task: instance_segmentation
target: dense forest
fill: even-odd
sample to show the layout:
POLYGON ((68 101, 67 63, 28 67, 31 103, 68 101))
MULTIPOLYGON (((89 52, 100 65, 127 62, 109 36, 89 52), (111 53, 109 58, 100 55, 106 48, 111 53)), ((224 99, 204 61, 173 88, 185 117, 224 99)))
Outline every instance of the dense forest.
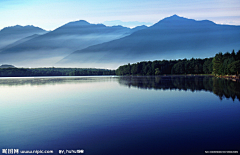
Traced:
POLYGON ((115 75, 115 70, 100 69, 88 68, 56 68, 52 67, 54 68, 31 68, 33 69, 25 68, 1 68, 0 71, 0 77, 18 77, 35 76, 86 76, 105 75, 115 75))
POLYGON ((168 60, 164 60, 146 61, 129 64, 121 66, 116 70, 99 69, 91 68, 53 68, 55 67, 49 68, 16 68, 12 67, 6 68, 0 68, 0 77, 14 77, 37 76, 81 76, 104 75, 153 75, 176 74, 203 74, 226 75, 238 75, 240 72, 240 49, 236 54, 234 50, 231 53, 227 52, 225 54, 219 53, 214 56, 216 57, 201 59, 196 59, 194 58, 190 59, 168 60))
POLYGON ((153 75, 174 74, 210 74, 221 75, 234 74, 238 75, 240 72, 240 49, 236 54, 234 49, 230 55, 229 51, 224 54, 220 53, 216 54, 214 58, 196 59, 192 58, 192 59, 167 60, 145 61, 132 64, 129 63, 129 64, 121 66, 116 70, 116 74, 119 75, 153 75))

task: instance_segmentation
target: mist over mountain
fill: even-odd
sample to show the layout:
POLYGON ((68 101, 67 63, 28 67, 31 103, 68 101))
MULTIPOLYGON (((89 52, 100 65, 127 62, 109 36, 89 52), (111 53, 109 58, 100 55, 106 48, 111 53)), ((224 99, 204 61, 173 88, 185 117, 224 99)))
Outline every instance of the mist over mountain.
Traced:
POLYGON ((91 24, 86 21, 82 20, 68 23, 52 31, 48 32, 42 29, 31 26, 24 27, 18 26, 5 28, 0 31, 0 43, 2 44, 8 40, 7 38, 13 39, 0 49, 0 64, 13 64, 14 66, 29 67, 48 67, 53 66, 60 67, 115 68, 122 64, 131 63, 142 61, 167 59, 196 58, 212 57, 217 53, 235 50, 239 50, 240 36, 240 26, 220 25, 207 20, 199 21, 174 15, 163 19, 157 23, 150 27, 144 26, 139 26, 132 29, 121 26, 114 26, 110 27, 102 24, 91 24))
MULTIPOLYGON (((108 27, 102 24, 91 24, 83 20, 78 20, 80 21, 71 22, 64 25, 50 32, 45 34, 26 41, 2 51, 0 54, 0 63, 5 63, 12 64, 20 66, 51 66, 55 63, 71 53, 78 50, 94 45, 120 38, 128 35, 135 31, 129 28, 124 27, 120 26, 116 26, 108 27)), ((145 27, 139 28, 141 29, 145 27)))
POLYGON ((25 42, 32 39, 37 37, 41 35, 37 34, 33 34, 33 35, 20 39, 8 45, 1 49, 1 51, 3 51, 13 47, 17 45, 25 42))
POLYGON ((7 27, 2 29, 0 32, 0 51, 5 47, 19 40, 32 35, 37 34, 43 34, 48 32, 38 27, 30 26, 23 26, 17 25, 15 26, 7 27))
POLYGON ((234 49, 239 51, 240 45, 240 26, 219 25, 207 20, 198 21, 177 16, 177 14, 162 20, 150 27, 135 32, 128 36, 105 43, 93 46, 80 50, 74 52, 56 64, 60 66, 87 66, 91 67, 96 66, 117 68, 121 64, 131 63, 139 61, 157 60, 166 59, 193 58, 192 57, 198 58, 211 57, 220 51, 224 52, 228 51, 230 52, 234 49))

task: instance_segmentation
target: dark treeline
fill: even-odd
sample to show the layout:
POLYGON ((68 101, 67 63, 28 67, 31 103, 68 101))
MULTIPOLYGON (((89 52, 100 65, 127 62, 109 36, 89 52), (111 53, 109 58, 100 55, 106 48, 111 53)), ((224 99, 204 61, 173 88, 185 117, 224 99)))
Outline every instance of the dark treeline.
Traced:
POLYGON ((26 68, 1 68, 0 71, 0 77, 17 77, 36 76, 85 76, 104 75, 115 75, 115 70, 100 69, 86 68, 34 68, 30 69, 26 68))
POLYGON ((121 66, 116 70, 116 74, 119 75, 153 75, 174 74, 217 74, 221 75, 232 74, 237 74, 239 73, 240 65, 240 49, 236 54, 234 50, 233 50, 231 54, 227 52, 228 53, 222 54, 223 53, 216 54, 214 58, 196 59, 192 58, 192 59, 167 60, 145 61, 132 64, 129 63, 129 64, 121 66))
POLYGON ((119 83, 126 86, 131 87, 135 87, 143 89, 152 89, 159 90, 157 89, 166 90, 176 90, 176 89, 185 91, 190 90, 193 92, 196 91, 207 91, 212 92, 216 95, 222 100, 224 98, 230 98, 235 101, 236 97, 240 102, 240 83, 229 80, 214 77, 210 76, 148 76, 144 77, 144 76, 140 77, 132 76, 125 76, 119 78, 119 83))
POLYGON ((231 54, 228 52, 224 54, 220 53, 216 54, 212 61, 213 63, 213 72, 214 74, 223 75, 228 75, 233 74, 238 75, 240 72, 240 49, 235 55, 234 49, 231 54))

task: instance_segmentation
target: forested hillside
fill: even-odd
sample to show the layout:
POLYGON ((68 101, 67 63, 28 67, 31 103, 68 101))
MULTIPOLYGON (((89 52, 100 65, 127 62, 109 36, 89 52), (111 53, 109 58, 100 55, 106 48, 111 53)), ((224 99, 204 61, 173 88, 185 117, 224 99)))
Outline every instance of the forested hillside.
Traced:
POLYGON ((231 54, 227 52, 227 53, 224 54, 220 53, 216 54, 212 61, 213 63, 213 72, 214 74, 223 75, 236 74, 237 76, 240 72, 240 49, 237 53, 236 55, 234 51, 231 54))
POLYGON ((236 54, 234 50, 233 50, 231 54, 228 51, 224 54, 220 53, 216 54, 214 58, 196 59, 192 58, 192 59, 167 60, 145 61, 132 64, 129 63, 129 64, 121 66, 116 70, 116 74, 119 75, 153 75, 174 74, 212 74, 225 75, 234 74, 238 75, 240 72, 240 49, 236 54))
POLYGON ((4 68, 0 69, 0 77, 17 77, 36 76, 83 76, 100 75, 115 75, 115 70, 100 69, 88 68, 35 68, 31 69, 25 68, 4 68))

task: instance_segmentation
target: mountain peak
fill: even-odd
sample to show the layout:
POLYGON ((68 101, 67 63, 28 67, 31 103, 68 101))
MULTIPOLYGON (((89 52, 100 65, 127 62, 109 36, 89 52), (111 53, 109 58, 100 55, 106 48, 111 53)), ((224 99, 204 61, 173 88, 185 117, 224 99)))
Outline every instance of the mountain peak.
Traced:
POLYGON ((173 15, 169 17, 176 18, 181 17, 176 14, 173 15))
POLYGON ((11 29, 20 29, 33 28, 38 28, 40 27, 36 27, 32 25, 20 26, 22 25, 16 25, 14 26, 9 26, 2 29, 2 30, 11 29))
POLYGON ((169 17, 167 17, 161 20, 157 23, 152 26, 152 27, 157 28, 161 27, 165 27, 165 28, 170 26, 171 27, 176 28, 180 26, 182 27, 197 26, 201 26, 202 28, 205 27, 215 25, 215 23, 211 21, 207 20, 203 20, 199 21, 193 19, 189 19, 184 17, 181 17, 175 14, 169 17))
POLYGON ((6 27, 1 30, 0 31, 2 33, 18 33, 25 32, 29 31, 27 32, 31 32, 35 31, 36 33, 41 32, 39 33, 46 32, 44 29, 37 27, 36 27, 32 25, 23 26, 19 25, 14 25, 16 26, 10 26, 6 27))
POLYGON ((181 17, 175 14, 169 17, 164 18, 163 20, 181 20, 186 19, 188 18, 181 17))
POLYGON ((90 23, 84 20, 78 20, 80 21, 76 21, 75 23, 82 24, 88 24, 86 25, 90 24, 90 23))
POLYGON ((78 20, 80 21, 75 21, 67 23, 65 26, 86 26, 91 24, 84 20, 78 20))

